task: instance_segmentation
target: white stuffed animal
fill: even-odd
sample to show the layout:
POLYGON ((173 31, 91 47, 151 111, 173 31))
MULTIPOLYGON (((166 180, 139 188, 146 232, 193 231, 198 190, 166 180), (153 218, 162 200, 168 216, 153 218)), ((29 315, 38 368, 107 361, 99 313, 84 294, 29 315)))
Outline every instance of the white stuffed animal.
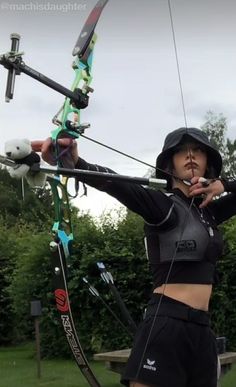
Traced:
POLYGON ((11 177, 21 179, 19 178, 25 177, 30 186, 35 187, 44 187, 46 180, 46 175, 41 172, 34 172, 30 170, 31 166, 36 163, 40 163, 41 160, 39 155, 37 153, 33 152, 31 146, 31 142, 27 139, 15 139, 5 142, 5 153, 7 157, 15 162, 16 166, 9 168, 9 172, 11 177))

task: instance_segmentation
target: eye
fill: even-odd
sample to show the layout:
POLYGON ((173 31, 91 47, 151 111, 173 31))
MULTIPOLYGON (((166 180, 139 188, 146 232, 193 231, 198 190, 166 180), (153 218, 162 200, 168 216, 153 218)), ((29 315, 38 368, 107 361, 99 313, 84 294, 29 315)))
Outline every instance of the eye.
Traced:
POLYGON ((178 153, 182 152, 186 150, 186 147, 182 145, 178 145, 180 146, 176 146, 174 150, 174 153, 178 153))
POLYGON ((21 148, 17 146, 16 149, 19 150, 21 148))
POLYGON ((197 148, 196 146, 194 150, 198 152, 206 153, 206 149, 202 146, 197 146, 197 148))

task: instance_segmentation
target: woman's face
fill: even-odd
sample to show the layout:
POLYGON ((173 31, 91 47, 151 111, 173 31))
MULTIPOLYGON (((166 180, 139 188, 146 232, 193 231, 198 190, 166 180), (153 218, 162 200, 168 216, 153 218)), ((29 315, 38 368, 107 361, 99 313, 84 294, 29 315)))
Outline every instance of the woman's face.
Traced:
POLYGON ((205 175, 207 167, 207 154, 205 149, 203 145, 197 142, 187 142, 178 146, 175 151, 173 158, 173 163, 174 167, 173 174, 174 174, 183 179, 190 179, 194 176, 198 176, 200 177, 205 175))

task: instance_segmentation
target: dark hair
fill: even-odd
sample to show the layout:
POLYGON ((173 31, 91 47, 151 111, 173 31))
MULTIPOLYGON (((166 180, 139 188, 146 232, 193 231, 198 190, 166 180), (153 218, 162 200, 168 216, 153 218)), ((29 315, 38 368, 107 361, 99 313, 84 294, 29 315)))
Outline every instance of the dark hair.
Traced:
MULTIPOLYGON (((170 154, 170 158, 166 159, 164 164, 162 169, 168 173, 172 174, 173 172, 174 166, 173 161, 173 157, 174 151, 171 156, 170 154)), ((173 189, 172 188, 173 176, 169 175, 166 175, 165 179, 167 180, 167 190, 173 189)))
POLYGON ((204 177, 209 179, 213 179, 217 177, 218 177, 217 173, 213 165, 209 162, 207 165, 207 167, 204 177))

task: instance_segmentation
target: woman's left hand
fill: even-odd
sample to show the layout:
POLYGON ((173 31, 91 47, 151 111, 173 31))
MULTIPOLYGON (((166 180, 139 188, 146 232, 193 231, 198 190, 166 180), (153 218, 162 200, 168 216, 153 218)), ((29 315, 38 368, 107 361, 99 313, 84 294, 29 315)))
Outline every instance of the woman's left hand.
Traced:
POLYGON ((192 185, 189 190, 189 196, 192 197, 202 195, 204 195, 204 198, 202 202, 199 207, 202 208, 207 206, 212 200, 215 196, 218 196, 224 192, 224 187, 221 181, 216 179, 217 180, 211 179, 207 179, 200 177, 194 176, 191 180, 192 185))

